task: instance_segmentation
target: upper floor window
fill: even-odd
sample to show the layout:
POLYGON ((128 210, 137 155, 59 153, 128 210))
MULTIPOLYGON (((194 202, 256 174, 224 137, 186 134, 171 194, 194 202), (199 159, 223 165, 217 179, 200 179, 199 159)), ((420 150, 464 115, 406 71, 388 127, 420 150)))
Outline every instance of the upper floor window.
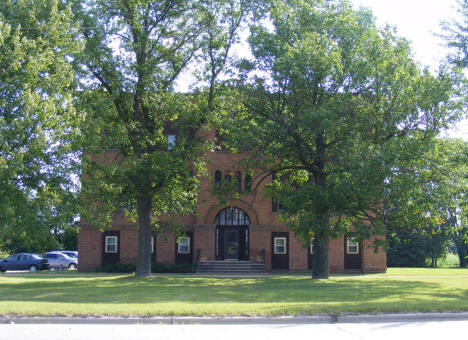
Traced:
POLYGON ((247 174, 245 176, 244 183, 244 187, 246 192, 250 192, 251 191, 252 179, 251 175, 247 174))
POLYGON ((221 186, 221 179, 222 181, 221 176, 222 178, 221 173, 220 171, 216 171, 215 174, 215 185, 217 186, 221 186))
POLYGON ((239 193, 241 190, 241 172, 236 172, 235 175, 235 179, 236 189, 239 193))
POLYGON ((168 150, 172 150, 176 145, 176 135, 167 135, 167 146, 168 150))
POLYGON ((272 211, 275 212, 281 212, 283 209, 283 207, 281 203, 276 201, 273 198, 272 201, 272 211))
POLYGON ((230 173, 226 173, 224 177, 225 182, 230 183, 231 183, 232 177, 230 173))

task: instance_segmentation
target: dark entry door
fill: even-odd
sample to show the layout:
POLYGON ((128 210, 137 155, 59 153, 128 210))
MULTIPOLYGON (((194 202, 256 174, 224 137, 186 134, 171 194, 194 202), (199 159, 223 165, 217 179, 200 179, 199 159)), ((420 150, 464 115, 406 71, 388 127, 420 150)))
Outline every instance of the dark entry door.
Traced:
POLYGON ((229 260, 239 259, 239 231, 237 230, 226 230, 224 233, 224 259, 229 260))
POLYGON ((272 245, 271 258, 272 259, 271 264, 273 270, 289 270, 289 233, 285 232, 272 232, 271 245, 272 245))
POLYGON ((361 245, 357 238, 352 234, 347 234, 344 238, 344 254, 345 252, 344 267, 346 269, 357 270, 361 270, 361 245))

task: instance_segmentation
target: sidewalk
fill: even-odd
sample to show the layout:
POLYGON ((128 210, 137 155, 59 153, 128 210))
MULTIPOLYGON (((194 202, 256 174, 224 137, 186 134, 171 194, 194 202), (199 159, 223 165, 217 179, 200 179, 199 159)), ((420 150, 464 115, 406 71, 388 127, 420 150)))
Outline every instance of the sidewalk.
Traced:
POLYGON ((343 324, 352 323, 407 323, 435 321, 468 321, 468 312, 456 313, 445 312, 447 313, 419 313, 397 314, 370 314, 348 315, 323 315, 301 316, 267 317, 186 317, 179 316, 169 317, 111 317, 101 316, 81 317, 62 317, 8 316, 0 316, 0 324, 112 324, 118 325, 146 324, 170 324, 189 325, 191 324, 210 325, 266 324, 328 324, 339 323, 343 324))

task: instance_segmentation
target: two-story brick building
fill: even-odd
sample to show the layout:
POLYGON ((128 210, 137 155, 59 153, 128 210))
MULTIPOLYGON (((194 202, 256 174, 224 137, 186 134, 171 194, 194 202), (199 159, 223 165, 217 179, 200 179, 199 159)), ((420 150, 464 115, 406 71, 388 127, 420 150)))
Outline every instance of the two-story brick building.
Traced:
MULTIPOLYGON (((304 241, 295 237, 294 233, 277 219, 281 207, 270 199, 259 195, 253 196, 251 178, 240 171, 239 162, 242 156, 223 151, 216 151, 208 155, 207 169, 210 176, 201 179, 201 190, 198 200, 198 214, 180 218, 184 233, 182 237, 177 238, 170 232, 160 232, 153 240, 152 260, 156 262, 177 263, 195 263, 207 261, 243 261, 264 262, 268 270, 308 271, 312 266, 313 246, 306 246, 304 241), (213 189, 226 181, 234 183, 239 194, 238 199, 232 199, 226 206, 220 206, 218 198, 213 194, 213 189)), ((83 271, 92 271, 106 263, 137 263, 138 249, 138 234, 135 224, 129 222, 122 216, 115 216, 111 230, 100 232, 94 227, 82 223, 78 237, 79 269, 83 271)), ((382 249, 375 253, 371 240, 358 242, 348 235, 337 239, 330 240, 329 259, 330 272, 358 271, 363 272, 386 272, 386 252, 382 249)))

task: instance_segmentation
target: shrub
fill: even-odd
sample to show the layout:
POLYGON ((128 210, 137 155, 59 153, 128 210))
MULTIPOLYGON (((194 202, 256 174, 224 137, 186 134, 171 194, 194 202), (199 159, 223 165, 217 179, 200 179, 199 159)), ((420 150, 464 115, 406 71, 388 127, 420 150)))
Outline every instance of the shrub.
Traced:
POLYGON ((152 273, 191 273, 195 272, 195 265, 191 263, 187 263, 173 264, 156 262, 152 264, 151 269, 152 273))
MULTIPOLYGON (((151 270, 154 273, 191 273, 195 272, 195 265, 190 263, 173 264, 167 263, 158 263, 152 263, 151 270)), ((115 263, 111 264, 104 264, 98 271, 102 272, 113 273, 130 273, 135 272, 136 268, 135 264, 125 263, 115 263)))
POLYGON ((137 267, 133 264, 125 263, 115 263, 111 264, 104 264, 100 269, 101 272, 116 273, 130 273, 135 272, 136 268, 137 267))

